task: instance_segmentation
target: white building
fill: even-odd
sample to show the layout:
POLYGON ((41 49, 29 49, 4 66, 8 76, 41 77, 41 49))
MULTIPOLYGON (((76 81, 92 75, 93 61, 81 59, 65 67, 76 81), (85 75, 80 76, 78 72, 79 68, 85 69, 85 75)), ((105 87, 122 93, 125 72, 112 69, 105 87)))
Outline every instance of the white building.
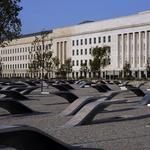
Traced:
MULTIPOLYGON (((111 76, 117 75, 118 77, 120 71, 123 70, 124 63, 126 62, 130 63, 131 67, 132 75, 138 77, 146 75, 146 66, 148 58, 150 58, 150 11, 146 11, 133 15, 127 16, 111 19, 93 22, 89 22, 67 27, 52 30, 49 34, 49 38, 46 44, 49 44, 51 38, 53 39, 53 43, 52 48, 54 56, 57 56, 62 64, 68 58, 72 58, 73 67, 73 71, 71 76, 75 77, 80 77, 80 66, 82 62, 86 62, 89 67, 89 63, 92 58, 91 53, 91 48, 98 46, 100 47, 106 45, 111 47, 111 62, 108 66, 103 69, 103 76, 109 75, 111 76)), ((28 72, 29 55, 28 50, 32 49, 32 43, 34 39, 35 34, 30 34, 32 35, 27 35, 17 40, 13 40, 7 47, 0 49, 3 66, 3 77, 9 76, 10 78, 14 74, 17 76, 27 76, 28 72)), ((86 77, 91 77, 92 75, 89 70, 86 77)))

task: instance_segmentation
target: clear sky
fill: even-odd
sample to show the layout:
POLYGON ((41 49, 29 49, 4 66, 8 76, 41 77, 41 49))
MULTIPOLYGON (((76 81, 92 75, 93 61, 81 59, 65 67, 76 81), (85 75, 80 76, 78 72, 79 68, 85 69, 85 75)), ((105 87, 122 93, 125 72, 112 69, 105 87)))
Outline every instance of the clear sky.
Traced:
POLYGON ((36 32, 38 32, 44 29, 47 30, 77 24, 86 20, 93 20, 93 21, 105 19, 112 18, 120 16, 124 16, 137 13, 138 12, 143 11, 150 10, 150 0, 22 0, 21 4, 20 4, 23 8, 23 9, 20 14, 20 16, 22 23, 22 34, 26 34, 36 32))

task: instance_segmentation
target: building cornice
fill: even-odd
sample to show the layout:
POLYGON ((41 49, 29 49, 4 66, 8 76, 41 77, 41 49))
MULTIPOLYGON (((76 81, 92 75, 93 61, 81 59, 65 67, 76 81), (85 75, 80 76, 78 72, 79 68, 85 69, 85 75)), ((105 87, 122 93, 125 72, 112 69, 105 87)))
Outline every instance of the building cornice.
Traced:
POLYGON ((146 26, 150 25, 150 21, 149 23, 144 23, 133 25, 128 25, 117 27, 112 28, 108 28, 101 30, 88 31, 88 32, 77 33, 73 34, 72 32, 72 34, 68 34, 60 36, 54 36, 53 39, 61 38, 65 38, 69 37, 76 36, 84 35, 97 33, 102 32, 106 32, 119 30, 129 28, 134 28, 139 27, 146 26))

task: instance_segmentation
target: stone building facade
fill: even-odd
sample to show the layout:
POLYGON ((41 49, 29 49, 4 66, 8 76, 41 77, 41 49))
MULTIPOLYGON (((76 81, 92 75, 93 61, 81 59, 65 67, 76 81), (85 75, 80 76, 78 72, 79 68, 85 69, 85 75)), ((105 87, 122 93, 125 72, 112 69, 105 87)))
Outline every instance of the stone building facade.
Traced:
MULTIPOLYGON (((49 45, 52 38, 53 40, 51 49, 53 52, 53 56, 57 56, 60 60, 60 64, 64 64, 64 63, 67 58, 71 58, 73 67, 70 76, 78 79, 81 75, 80 67, 81 69, 81 63, 86 63, 89 69, 87 73, 87 77, 91 77, 93 76, 90 70, 90 60, 92 60, 91 52, 93 48, 97 46, 101 47, 107 45, 105 46, 110 46, 111 50, 110 55, 111 63, 102 70, 102 76, 105 77, 119 76, 120 73, 123 69, 123 67, 126 62, 130 63, 131 67, 131 71, 132 75, 138 77, 147 76, 146 65, 147 65, 147 61, 150 57, 150 11, 145 11, 133 15, 127 16, 111 19, 99 21, 91 22, 86 22, 76 25, 68 27, 60 28, 49 31, 48 40, 47 38, 46 44, 49 45)), ((18 39, 11 42, 8 46, 4 48, 0 48, 0 56, 2 60, 2 65, 3 71, 2 73, 3 77, 22 76, 22 77, 29 76, 28 65, 32 56, 29 55, 29 51, 32 51, 34 48, 32 44, 34 37, 39 35, 39 33, 33 33, 35 34, 25 35, 18 39)))

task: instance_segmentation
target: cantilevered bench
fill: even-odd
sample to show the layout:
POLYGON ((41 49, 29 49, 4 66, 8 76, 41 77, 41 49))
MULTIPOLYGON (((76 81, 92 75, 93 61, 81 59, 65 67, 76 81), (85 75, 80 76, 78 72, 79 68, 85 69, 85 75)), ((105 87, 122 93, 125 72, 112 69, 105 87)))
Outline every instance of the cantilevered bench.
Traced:
POLYGON ((68 101, 70 103, 71 103, 77 99, 79 98, 74 94, 70 92, 64 91, 58 91, 50 93, 51 94, 52 94, 62 97, 68 101))
POLYGON ((99 92, 107 92, 108 90, 104 87, 102 85, 98 84, 99 85, 92 85, 93 89, 94 88, 99 92))
POLYGON ((61 91, 69 91, 67 88, 60 84, 51 84, 51 86, 61 91))
POLYGON ((12 100, 0 100, 0 107, 8 111, 9 113, 14 114, 22 114, 32 113, 36 112, 32 110, 18 101, 12 100))
POLYGON ((24 95, 26 95, 30 94, 30 93, 40 87, 35 86, 37 87, 16 87, 11 89, 11 91, 16 91, 24 95))
POLYGON ((110 100, 117 95, 126 91, 110 91, 104 94, 99 97, 89 96, 84 96, 79 98, 70 104, 60 115, 64 116, 73 115, 77 113, 83 106, 89 103, 98 100, 96 99, 104 98, 106 100, 110 100))
POLYGON ((141 105, 146 105, 150 103, 150 92, 147 92, 144 97, 140 100, 138 104, 141 105))
POLYGON ((59 84, 61 85, 69 90, 73 90, 74 89, 71 85, 64 83, 59 84))
POLYGON ((117 104, 124 103, 127 101, 125 100, 116 100, 106 101, 105 98, 101 98, 103 99, 100 99, 94 102, 92 102, 84 106, 76 115, 72 117, 72 119, 67 122, 64 126, 65 127, 71 127, 81 125, 89 124, 91 122, 98 112, 102 111, 107 107, 112 104, 117 104))
POLYGON ((28 95, 29 94, 33 91, 39 88, 40 87, 35 86, 37 87, 29 87, 25 89, 21 92, 20 93, 24 95, 28 95))
POLYGON ((5 146, 11 148, 9 147, 15 148, 19 150, 48 150, 52 149, 57 150, 70 150, 72 149, 71 146, 68 145, 53 137, 36 128, 33 128, 33 127, 17 125, 18 126, 0 126, 0 145, 5 146))
POLYGON ((145 94, 140 88, 132 86, 133 85, 126 85, 125 87, 129 90, 131 91, 138 96, 145 96, 145 94))
POLYGON ((0 93, 1 94, 7 95, 4 97, 8 97, 11 98, 15 100, 29 100, 29 98, 23 95, 16 91, 8 90, 1 90, 0 93))

